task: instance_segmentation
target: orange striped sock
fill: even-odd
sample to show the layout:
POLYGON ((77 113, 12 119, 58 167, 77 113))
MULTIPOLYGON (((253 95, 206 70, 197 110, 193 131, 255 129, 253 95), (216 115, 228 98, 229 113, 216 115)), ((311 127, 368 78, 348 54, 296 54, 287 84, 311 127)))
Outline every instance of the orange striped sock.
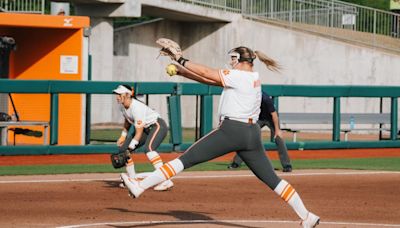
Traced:
POLYGON ((128 174, 129 177, 134 178, 136 173, 135 172, 134 163, 132 158, 128 159, 128 160, 126 164, 126 170, 128 174))
POLYGON ((145 189, 147 189, 164 181, 174 176, 180 172, 184 169, 184 167, 182 163, 179 159, 174 159, 174 160, 167 163, 166 163, 159 168, 157 169, 143 180, 140 183, 141 187, 145 189))
POLYGON ((296 191, 289 183, 284 180, 281 180, 280 182, 274 190, 281 198, 291 206, 302 220, 306 219, 308 212, 308 211, 305 207, 299 195, 296 191))
POLYGON ((155 151, 151 151, 145 154, 147 155, 147 156, 150 162, 151 162, 155 169, 156 169, 160 168, 163 164, 162 160, 158 153, 155 151))

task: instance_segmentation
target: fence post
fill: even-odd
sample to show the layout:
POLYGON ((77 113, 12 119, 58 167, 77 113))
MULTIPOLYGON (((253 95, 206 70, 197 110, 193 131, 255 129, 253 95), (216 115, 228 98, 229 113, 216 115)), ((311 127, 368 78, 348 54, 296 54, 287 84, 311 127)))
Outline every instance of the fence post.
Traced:
POLYGON ((376 24, 377 20, 376 22, 377 18, 377 12, 378 11, 374 10, 373 29, 373 42, 375 46, 376 44, 376 30, 377 22, 376 24))
POLYGON ((332 0, 331 3, 331 16, 330 27, 333 27, 334 15, 334 0, 332 0))
POLYGON ((290 25, 292 25, 293 17, 292 19, 293 15, 293 0, 290 0, 290 6, 289 19, 290 25))
POLYGON ((270 0, 270 14, 269 18, 272 18, 273 20, 273 14, 274 0, 270 0))
POLYGON ((247 12, 246 13, 246 8, 247 0, 241 0, 241 14, 246 14, 247 12))
POLYGON ((45 12, 45 0, 42 0, 42 8, 41 13, 44 14, 45 12))
POLYGON ((390 136, 391 140, 397 140, 398 128, 397 123, 398 125, 398 98, 396 97, 392 97, 391 100, 391 131, 390 136))
POLYGON ((51 104, 50 123, 50 145, 53 145, 58 144, 58 113, 59 95, 55 93, 51 93, 51 104))
POLYGON ((212 130, 213 114, 213 96, 209 95, 202 95, 201 98, 200 120, 200 135, 201 137, 205 135, 212 130))
MULTIPOLYGON (((277 96, 272 98, 273 100, 275 110, 278 114, 279 116, 279 97, 277 96)), ((274 142, 275 141, 274 137, 275 139, 274 135, 270 134, 270 142, 274 142)))
MULTIPOLYGON (((86 108, 85 115, 85 144, 90 144, 91 118, 91 94, 86 94, 86 101, 85 110, 86 108)), ((91 81, 92 79, 92 68, 91 70, 92 64, 92 57, 90 54, 88 57, 88 81, 91 81)))
POLYGON ((340 113, 341 115, 340 106, 340 97, 334 97, 333 118, 333 122, 332 120, 333 125, 332 140, 333 141, 340 141, 340 126, 341 118, 340 113))
POLYGON ((182 142, 182 133, 181 116, 181 112, 180 95, 172 95, 168 97, 167 96, 168 110, 169 124, 170 132, 171 138, 170 136, 170 141, 173 145, 173 149, 176 150, 182 142))

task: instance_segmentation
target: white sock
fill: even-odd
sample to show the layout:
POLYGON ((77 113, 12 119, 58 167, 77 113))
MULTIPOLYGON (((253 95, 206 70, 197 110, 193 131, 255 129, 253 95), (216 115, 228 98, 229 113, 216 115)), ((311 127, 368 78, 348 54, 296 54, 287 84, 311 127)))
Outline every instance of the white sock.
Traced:
POLYGON ((136 173, 135 171, 133 159, 131 158, 129 158, 126 164, 126 170, 128 174, 129 177, 134 178, 136 173))
POLYGON ((151 152, 147 152, 146 154, 150 162, 151 162, 155 169, 156 169, 160 168, 163 164, 162 160, 158 153, 155 151, 149 151, 151 152))
POLYGON ((184 167, 182 162, 181 162, 179 158, 178 158, 166 163, 161 167, 157 169, 147 177, 144 180, 140 181, 140 186, 145 189, 147 189, 164 181, 168 179, 169 179, 182 171, 183 171, 184 167))
POLYGON ((307 217, 308 211, 305 207, 300 197, 293 187, 287 182, 285 180, 281 180, 281 181, 274 190, 278 195, 290 205, 302 220, 305 220, 307 217))

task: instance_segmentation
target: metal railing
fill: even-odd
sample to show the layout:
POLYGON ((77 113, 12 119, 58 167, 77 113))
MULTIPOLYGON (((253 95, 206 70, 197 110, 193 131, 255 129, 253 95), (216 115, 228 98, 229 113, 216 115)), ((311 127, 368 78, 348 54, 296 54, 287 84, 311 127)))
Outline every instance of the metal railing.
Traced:
POLYGON ((277 23, 293 28, 312 32, 340 39, 351 41, 395 51, 400 53, 400 14, 394 13, 335 0, 176 0, 178 1, 190 3, 216 9, 243 14, 247 18, 262 21, 277 23))
MULTIPOLYGON (((212 128, 214 108, 213 97, 221 95, 222 88, 196 83, 148 82, 134 82, 100 81, 74 81, 52 80, 25 80, 1 79, 0 84, 0 93, 46 94, 50 95, 50 122, 50 140, 49 145, 32 145, 0 146, 0 155, 47 154, 102 153, 118 152, 117 145, 98 145, 90 144, 90 126, 91 94, 112 94, 112 90, 119 84, 134 84, 135 94, 148 95, 161 94, 166 95, 170 98, 168 104, 170 136, 170 142, 161 145, 160 150, 167 151, 177 151, 187 149, 193 143, 183 142, 181 119, 182 114, 181 101, 182 96, 200 96, 201 101, 200 108, 200 131, 202 136, 210 132, 212 128), (64 118, 59 112, 59 94, 86 94, 86 119, 86 145, 58 145, 59 126, 60 119, 64 118)), ((400 140, 398 136, 398 99, 400 95, 400 86, 330 86, 282 85, 263 85, 262 89, 267 92, 277 100, 281 97, 329 98, 333 100, 332 125, 332 140, 324 141, 308 141, 286 142, 288 149, 322 149, 345 148, 400 148, 400 140), (385 140, 341 141, 340 137, 341 127, 341 98, 390 98, 390 138, 385 140)), ((265 144, 267 149, 276 149, 275 144, 271 142, 265 144)))
POLYGON ((175 0, 177 1, 185 3, 189 3, 195 5, 204 6, 204 7, 216 9, 225 11, 230 12, 238 13, 242 13, 241 8, 242 4, 242 0, 175 0))
POLYGON ((0 12, 24 13, 42 14, 44 14, 45 2, 45 0, 0 0, 0 12))

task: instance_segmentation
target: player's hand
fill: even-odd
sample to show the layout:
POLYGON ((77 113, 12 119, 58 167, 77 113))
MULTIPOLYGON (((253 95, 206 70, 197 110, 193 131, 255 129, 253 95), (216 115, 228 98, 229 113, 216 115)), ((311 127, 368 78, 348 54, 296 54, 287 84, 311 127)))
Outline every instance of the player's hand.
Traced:
POLYGON ((122 146, 125 141, 126 137, 127 136, 120 136, 120 137, 117 141, 117 146, 120 146, 118 147, 122 146))
POLYGON ((283 138, 283 131, 280 129, 276 129, 275 132, 274 138, 278 137, 283 138))
POLYGON ((128 148, 132 151, 136 148, 139 143, 137 140, 133 139, 132 140, 129 145, 128 148))

